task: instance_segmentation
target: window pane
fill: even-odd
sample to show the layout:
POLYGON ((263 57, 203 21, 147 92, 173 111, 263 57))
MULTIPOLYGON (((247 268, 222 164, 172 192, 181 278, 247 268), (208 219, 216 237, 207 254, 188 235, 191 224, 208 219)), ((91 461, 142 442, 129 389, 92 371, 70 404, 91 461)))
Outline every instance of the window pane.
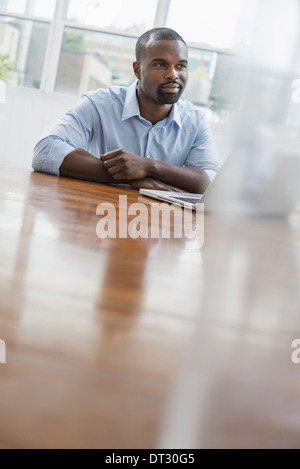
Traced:
POLYGON ((182 22, 182 6, 183 4, 181 0, 171 0, 167 26, 177 30, 183 37, 186 41, 221 48, 243 50, 247 49, 251 44, 254 32, 255 20, 257 13, 260 0, 184 0, 184 7, 186 20, 182 22))
POLYGON ((46 23, 18 19, 12 17, 0 16, 0 73, 4 71, 5 73, 4 80, 10 85, 29 86, 27 87, 39 88, 40 84, 49 31, 49 25, 46 23), (5 72, 5 63, 4 65, 5 56, 10 65, 11 71, 5 72))
POLYGON ((200 106, 207 106, 209 101, 212 84, 217 62, 218 54, 213 52, 189 48, 189 77, 187 87, 184 93, 183 98, 187 99, 200 106))
POLYGON ((87 25, 92 25, 101 28, 107 28, 111 30, 122 31, 136 35, 140 35, 147 30, 153 28, 157 4, 157 0, 150 0, 141 3, 141 0, 103 0, 99 1, 93 0, 70 0, 67 18, 70 21, 87 25))
POLYGON ((0 0, 0 10, 4 12, 23 14, 45 18, 52 18, 55 10, 56 0, 49 0, 45 1, 39 0, 0 0))
POLYGON ((65 29, 58 71, 55 91, 70 94, 79 95, 88 90, 92 90, 101 87, 106 88, 112 84, 118 84, 126 86, 133 82, 135 78, 133 72, 132 65, 134 60, 136 39, 104 33, 88 31, 69 27, 65 29))
POLYGON ((246 59, 235 55, 212 52, 189 47, 189 78, 186 90, 183 95, 183 99, 188 99, 203 110, 211 122, 229 123, 234 123, 236 119, 242 97, 243 88, 246 70, 246 59))

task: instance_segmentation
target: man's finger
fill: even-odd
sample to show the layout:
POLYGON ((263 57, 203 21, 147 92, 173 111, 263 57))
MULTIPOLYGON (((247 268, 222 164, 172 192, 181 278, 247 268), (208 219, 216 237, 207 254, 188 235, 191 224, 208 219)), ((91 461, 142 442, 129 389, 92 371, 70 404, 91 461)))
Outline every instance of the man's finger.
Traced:
POLYGON ((108 173, 112 176, 113 176, 118 173, 124 170, 120 167, 116 166, 112 167, 107 168, 108 173))
POLYGON ((117 181, 122 180, 126 180, 128 179, 126 175, 121 171, 119 172, 118 172, 112 175, 113 179, 117 181))
POLYGON ((120 154, 121 150, 119 149, 115 150, 114 150, 106 153, 100 156, 103 161, 107 161, 113 158, 114 158, 120 154))
POLYGON ((121 165, 123 163, 121 162, 115 158, 112 159, 106 160, 103 161, 104 165, 104 166, 106 169, 114 167, 117 167, 121 165))

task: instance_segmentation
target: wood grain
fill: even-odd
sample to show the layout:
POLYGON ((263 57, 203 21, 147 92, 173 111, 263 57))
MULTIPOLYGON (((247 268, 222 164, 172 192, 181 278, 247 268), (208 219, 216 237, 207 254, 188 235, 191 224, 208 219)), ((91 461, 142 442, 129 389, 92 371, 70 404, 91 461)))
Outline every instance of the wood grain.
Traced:
MULTIPOLYGON (((164 444, 193 445, 203 447, 300 447, 299 399, 300 379, 299 368, 291 362, 291 341, 300 336, 299 303, 300 258, 299 245, 299 221, 296 215, 290 219, 231 218, 209 215, 205 216, 205 242, 202 249, 193 249, 184 237, 180 239, 99 239, 96 233, 97 221, 96 208, 101 203, 112 203, 119 215, 119 195, 127 195, 128 205, 141 200, 137 191, 40 174, 24 170, 0 169, 0 279, 0 337, 7 345, 7 364, 0 366, 0 448, 157 448, 164 444), (186 421, 191 430, 182 432, 181 417, 188 416, 189 400, 193 403, 194 412, 186 421), (207 376, 209 393, 204 399, 201 393, 201 376, 207 376), (200 416, 204 405, 206 409, 205 418, 200 416), (200 423, 206 422, 204 435, 200 423)), ((171 235, 179 228, 172 222, 171 235)))

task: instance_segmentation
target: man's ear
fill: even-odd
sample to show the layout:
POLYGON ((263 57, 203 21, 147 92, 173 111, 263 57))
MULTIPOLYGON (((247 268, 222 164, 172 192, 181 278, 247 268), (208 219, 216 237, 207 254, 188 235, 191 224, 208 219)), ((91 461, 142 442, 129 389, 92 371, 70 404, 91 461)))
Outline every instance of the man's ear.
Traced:
POLYGON ((133 64, 133 68, 135 76, 139 79, 140 79, 140 65, 139 63, 135 61, 133 64))

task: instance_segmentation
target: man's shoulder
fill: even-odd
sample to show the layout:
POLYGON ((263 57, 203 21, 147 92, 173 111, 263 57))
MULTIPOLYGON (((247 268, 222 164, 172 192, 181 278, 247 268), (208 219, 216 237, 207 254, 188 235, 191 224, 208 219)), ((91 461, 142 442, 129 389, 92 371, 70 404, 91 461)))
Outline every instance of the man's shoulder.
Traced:
POLYGON ((114 85, 112 85, 106 89, 102 88, 92 91, 88 91, 82 95, 90 99, 95 105, 99 104, 99 105, 104 103, 105 102, 110 102, 119 100, 120 101, 124 101, 126 96, 127 90, 129 88, 120 86, 114 85))
POLYGON ((204 124, 206 118, 204 112, 199 108, 187 100, 179 100, 177 104, 178 104, 178 108, 180 116, 182 126, 192 128, 198 128, 204 124))
POLYGON ((194 115, 201 118, 204 116, 204 112, 199 108, 187 100, 180 99, 178 102, 178 106, 180 113, 185 114, 189 114, 194 115))

